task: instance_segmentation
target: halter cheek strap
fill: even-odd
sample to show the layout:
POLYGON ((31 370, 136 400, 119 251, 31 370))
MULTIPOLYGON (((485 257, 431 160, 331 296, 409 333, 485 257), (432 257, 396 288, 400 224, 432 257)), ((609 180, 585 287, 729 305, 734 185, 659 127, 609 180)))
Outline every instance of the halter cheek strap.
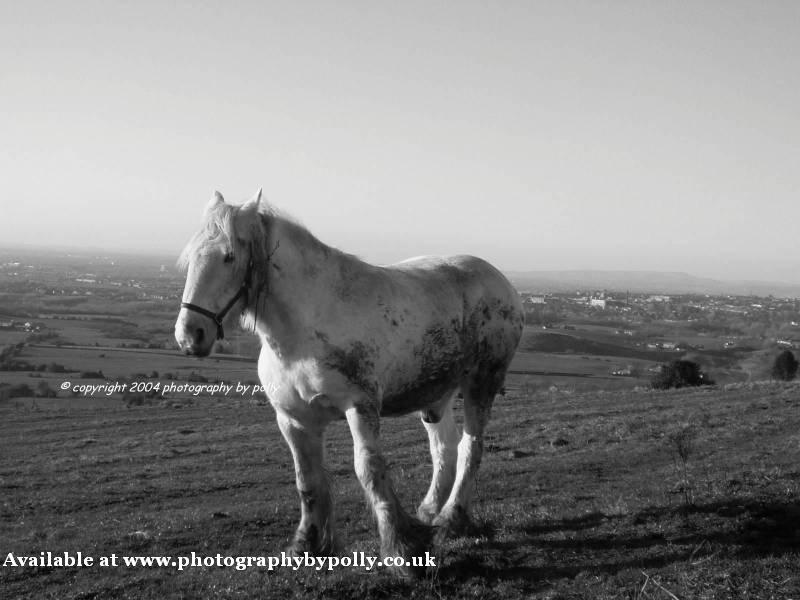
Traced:
POLYGON ((216 339, 224 339, 224 331, 222 321, 226 315, 239 299, 246 295, 251 285, 252 261, 251 260, 244 280, 238 291, 224 307, 220 311, 216 313, 192 303, 185 302, 181 302, 181 307, 201 314, 211 319, 217 325, 217 334, 216 339))

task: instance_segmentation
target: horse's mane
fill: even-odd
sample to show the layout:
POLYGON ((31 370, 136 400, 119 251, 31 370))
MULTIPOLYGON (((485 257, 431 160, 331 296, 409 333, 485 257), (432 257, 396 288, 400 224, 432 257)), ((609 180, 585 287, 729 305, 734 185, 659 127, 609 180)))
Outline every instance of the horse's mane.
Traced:
POLYGON ((237 231, 235 217, 241 207, 220 203, 207 210, 202 228, 190 240, 181 252, 177 262, 181 269, 186 270, 192 258, 203 252, 204 249, 222 243, 228 252, 232 252, 234 257, 234 267, 243 272, 246 267, 245 257, 251 256, 256 272, 262 268, 266 269, 270 255, 280 243, 280 239, 269 239, 269 232, 274 232, 277 228, 273 225, 280 224, 281 237, 290 236, 298 248, 320 252, 326 256, 336 256, 345 260, 358 258, 330 246, 321 241, 303 225, 292 217, 266 203, 261 204, 256 218, 252 220, 248 231, 237 231), (249 239, 250 247, 247 252, 238 252, 239 238, 249 239))

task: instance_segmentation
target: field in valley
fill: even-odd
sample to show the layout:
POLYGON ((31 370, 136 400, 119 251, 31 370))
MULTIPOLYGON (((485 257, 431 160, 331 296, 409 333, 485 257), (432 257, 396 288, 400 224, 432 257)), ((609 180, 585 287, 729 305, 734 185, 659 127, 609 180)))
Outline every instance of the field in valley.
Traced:
MULTIPOLYGON (((425 598, 794 598, 800 597, 800 384, 763 383, 674 391, 575 392, 568 390, 521 391, 513 376, 508 394, 497 399, 475 495, 475 529, 465 538, 449 541, 439 551, 439 567, 421 582, 396 581, 383 570, 341 569, 330 572, 201 567, 189 568, 0 568, 2 598, 308 597, 425 598)), ((271 408, 260 401, 200 398, 178 403, 127 407, 120 399, 47 399, 0 402, 0 541, 0 553, 80 552, 90 555, 277 555, 292 535, 299 513, 291 457, 275 425, 271 408)), ((377 536, 352 470, 352 444, 344 422, 332 424, 328 441, 329 469, 335 483, 341 554, 377 554, 377 536)), ((384 447, 405 506, 412 510, 426 489, 430 468, 425 432, 415 417, 384 421, 384 447)))

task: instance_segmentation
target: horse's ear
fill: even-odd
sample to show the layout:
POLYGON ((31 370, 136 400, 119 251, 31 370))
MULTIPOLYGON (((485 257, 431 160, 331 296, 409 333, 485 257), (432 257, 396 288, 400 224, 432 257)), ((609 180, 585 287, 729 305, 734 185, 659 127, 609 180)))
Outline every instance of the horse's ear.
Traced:
POLYGON ((259 209, 261 204, 262 194, 262 188, 260 188, 253 197, 242 206, 242 209, 248 212, 251 211, 257 213, 259 209))
POLYGON ((219 191, 215 191, 214 195, 207 205, 205 213, 207 215, 212 211, 218 206, 224 203, 224 199, 222 195, 219 191))

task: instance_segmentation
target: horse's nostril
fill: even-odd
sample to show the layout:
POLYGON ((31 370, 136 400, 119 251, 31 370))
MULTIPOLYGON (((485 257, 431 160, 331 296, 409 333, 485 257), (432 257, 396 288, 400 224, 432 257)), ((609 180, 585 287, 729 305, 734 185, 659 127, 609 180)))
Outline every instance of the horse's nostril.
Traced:
POLYGON ((202 328, 197 328, 196 330, 195 339, 196 343, 200 343, 203 342, 204 338, 204 329, 202 328))

